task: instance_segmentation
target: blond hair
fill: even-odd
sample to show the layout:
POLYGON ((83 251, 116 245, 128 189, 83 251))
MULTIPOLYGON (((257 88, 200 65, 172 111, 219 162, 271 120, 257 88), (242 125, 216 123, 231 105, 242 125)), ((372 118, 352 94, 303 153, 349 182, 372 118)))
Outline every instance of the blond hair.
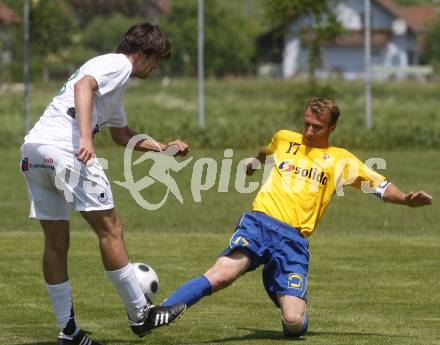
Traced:
POLYGON ((326 114, 330 115, 330 125, 335 124, 339 118, 340 112, 339 108, 336 103, 336 102, 331 99, 323 97, 316 97, 309 99, 306 108, 311 110, 313 114, 317 115, 326 114))

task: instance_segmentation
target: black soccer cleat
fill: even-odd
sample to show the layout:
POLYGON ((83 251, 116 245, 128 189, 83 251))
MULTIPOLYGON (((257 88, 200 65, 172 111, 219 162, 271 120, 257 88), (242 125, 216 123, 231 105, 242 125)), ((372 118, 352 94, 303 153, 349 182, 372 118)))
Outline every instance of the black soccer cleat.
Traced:
POLYGON ((129 319, 129 324, 133 332, 140 337, 144 337, 146 335, 151 331, 156 328, 169 325, 179 318, 183 314, 186 309, 186 304, 182 303, 179 303, 169 307, 151 305, 145 307, 144 312, 144 319, 139 322, 134 322, 129 319))
POLYGON ((80 330, 78 334, 72 337, 73 336, 68 336, 60 332, 59 337, 58 335, 57 345, 103 345, 103 343, 98 342, 94 341, 84 332, 80 330))

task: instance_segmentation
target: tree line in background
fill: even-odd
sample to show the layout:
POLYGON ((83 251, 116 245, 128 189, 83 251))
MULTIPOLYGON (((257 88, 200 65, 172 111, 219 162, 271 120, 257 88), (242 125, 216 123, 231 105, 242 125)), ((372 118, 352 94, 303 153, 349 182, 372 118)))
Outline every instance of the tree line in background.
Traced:
MULTIPOLYGON (((143 5, 149 0, 107 0, 103 1, 81 0, 30 0, 30 41, 31 67, 33 79, 43 76, 47 78, 63 78, 78 65, 95 55, 114 51, 126 30, 135 23, 148 21, 148 13, 143 5)), ((223 1, 207 0, 205 10, 205 52, 206 72, 208 76, 246 75, 255 73, 256 59, 255 39, 266 27, 254 13, 245 13, 245 6, 239 7, 230 0, 223 1)), ((162 73, 167 74, 193 76, 197 70, 197 0, 180 0, 172 2, 172 12, 161 15, 159 25, 173 43, 172 58, 162 64, 162 73)), ((15 63, 11 63, 13 79, 21 80, 22 34, 23 26, 17 26, 14 33, 16 37, 12 47, 15 63)), ((11 0, 1 0, 18 14, 22 14, 23 1, 11 0)), ((263 0, 252 0, 251 7, 255 7, 263 0)))
MULTIPOLYGON (((208 76, 222 77, 230 75, 254 75, 262 56, 268 53, 258 48, 257 42, 264 33, 271 31, 275 33, 272 39, 282 38, 283 33, 289 23, 299 16, 308 15, 314 19, 313 36, 305 43, 310 50, 309 72, 312 76, 320 63, 322 41, 334 38, 341 33, 342 29, 327 0, 205 0, 205 69, 208 76)), ((124 33, 133 23, 146 21, 148 15, 144 6, 147 0, 30 0, 30 45, 32 78, 63 78, 77 66, 96 54, 114 51, 124 33)), ((172 2, 172 12, 160 15, 160 26, 173 43, 173 53, 171 59, 162 65, 163 74, 194 76, 197 70, 197 0, 181 0, 172 2)), ((425 61, 440 65, 440 20, 429 32, 425 61)), ((18 26, 15 31, 16 37, 12 48, 15 62, 11 64, 11 79, 21 80, 22 26, 18 26)), ((22 13, 23 0, 1 0, 18 14, 22 13)), ((282 52, 272 43, 262 49, 274 49, 280 61, 282 52)), ((406 4, 412 2, 421 3, 416 0, 399 0, 406 4)))

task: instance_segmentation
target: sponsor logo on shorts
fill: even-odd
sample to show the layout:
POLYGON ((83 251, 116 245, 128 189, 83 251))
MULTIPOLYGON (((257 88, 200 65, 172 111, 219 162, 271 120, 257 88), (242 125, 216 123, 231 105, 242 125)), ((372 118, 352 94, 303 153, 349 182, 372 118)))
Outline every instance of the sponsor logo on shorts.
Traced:
POLYGON ((29 159, 26 157, 22 159, 21 164, 21 169, 24 173, 24 171, 28 171, 29 169, 29 159))
POLYGON ((55 169, 54 165, 47 164, 41 163, 43 164, 31 164, 29 165, 30 169, 46 169, 55 170, 55 169))
POLYGON ((303 289, 304 279, 304 278, 301 274, 297 273, 289 273, 288 280, 288 288, 291 288, 301 290, 303 289))
POLYGON ((28 171, 30 169, 46 169, 55 170, 55 168, 53 164, 54 160, 50 158, 43 157, 43 159, 42 163, 37 164, 33 164, 29 163, 29 159, 30 158, 26 157, 22 159, 21 164, 21 169, 24 173, 24 171, 28 171))
POLYGON ((52 158, 49 158, 43 157, 43 164, 49 165, 53 165, 54 161, 52 158))
POLYGON ((100 193, 98 196, 98 200, 103 203, 107 201, 108 199, 108 194, 104 192, 100 193))

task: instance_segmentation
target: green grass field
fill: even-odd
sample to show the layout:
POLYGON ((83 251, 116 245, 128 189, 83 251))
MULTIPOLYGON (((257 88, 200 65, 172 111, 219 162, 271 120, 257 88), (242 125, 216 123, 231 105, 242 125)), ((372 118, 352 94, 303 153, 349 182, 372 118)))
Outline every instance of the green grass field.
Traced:
MULTIPOLYGON (((440 164, 438 151, 432 150, 414 151, 354 151, 360 158, 383 157, 387 162, 387 170, 383 173, 405 191, 423 189, 431 193, 435 199, 432 207, 417 210, 382 203, 371 196, 347 189, 345 197, 335 197, 323 221, 310 241, 312 255, 309 282, 309 311, 312 323, 303 344, 339 345, 344 344, 424 344, 440 344, 440 237, 439 233, 440 215, 436 201, 440 194, 440 185, 437 181, 440 164)), ((70 276, 74 291, 74 302, 80 326, 108 344, 288 344, 281 336, 279 313, 266 296, 261 283, 261 272, 257 271, 244 276, 230 288, 206 299, 186 312, 182 319, 169 328, 158 330, 140 341, 128 329, 123 308, 102 267, 96 239, 82 219, 75 214, 72 218, 72 240, 70 256, 70 276)), ((244 210, 249 208, 253 195, 236 193, 233 188, 227 193, 218 193, 216 187, 202 194, 202 203, 194 203, 189 188, 191 167, 176 177, 184 198, 183 206, 171 197, 160 211, 145 211, 134 202, 127 190, 113 184, 117 208, 125 227, 125 235, 132 261, 145 261, 157 270, 161 283, 159 301, 187 279, 203 272, 214 260, 227 243, 235 222, 244 210)), ((0 212, 2 219, 0 226, 0 345, 38 344, 51 345, 56 336, 56 324, 49 305, 41 270, 42 236, 38 223, 27 219, 28 208, 25 184, 18 170, 19 150, 2 148, 0 152, 4 164, 0 178, 0 212)), ((100 148, 97 155, 109 159, 109 179, 123 181, 122 151, 117 148, 100 148)), ((215 157, 219 163, 223 152, 219 150, 193 150, 194 157, 215 157)), ((164 190, 158 187, 142 195, 156 200, 164 190)), ((236 159, 252 154, 252 150, 241 150, 234 153, 236 159)), ((135 171, 137 176, 145 175, 145 167, 135 171)))

